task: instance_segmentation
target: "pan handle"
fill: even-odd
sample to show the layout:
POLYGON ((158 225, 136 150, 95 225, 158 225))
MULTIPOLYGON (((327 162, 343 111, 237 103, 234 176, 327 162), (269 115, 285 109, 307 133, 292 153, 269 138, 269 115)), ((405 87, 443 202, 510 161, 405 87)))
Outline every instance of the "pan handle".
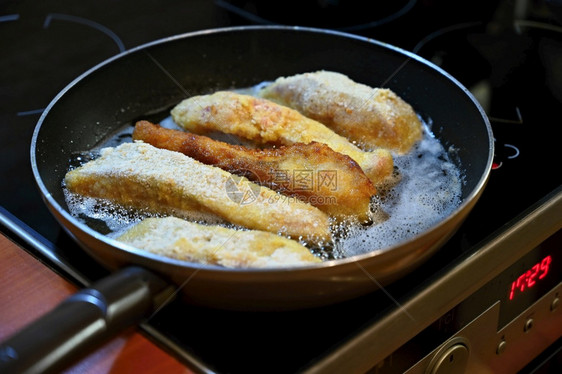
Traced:
POLYGON ((159 277, 144 269, 136 267, 130 267, 121 270, 112 275, 97 282, 91 287, 80 291, 63 301, 54 309, 5 341, 0 346, 0 373, 47 373, 58 372, 109 338, 116 335, 126 328, 137 324, 173 296, 173 288, 159 277))

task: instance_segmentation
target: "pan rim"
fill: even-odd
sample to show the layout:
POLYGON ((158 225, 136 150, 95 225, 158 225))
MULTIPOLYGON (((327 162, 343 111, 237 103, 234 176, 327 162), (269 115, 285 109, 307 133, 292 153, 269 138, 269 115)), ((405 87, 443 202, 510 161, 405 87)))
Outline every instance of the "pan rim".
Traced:
MULTIPOLYGON (((335 30, 310 27, 275 25, 253 25, 216 28, 194 31, 171 36, 152 41, 129 49, 107 59, 90 68, 73 80, 58 93, 51 101, 41 115, 33 131, 30 149, 30 157, 33 176, 44 200, 49 208, 59 214, 68 222, 80 230, 96 239, 122 251, 154 261, 184 268, 190 268, 197 271, 212 271, 232 273, 280 273, 310 271, 346 265, 375 257, 387 255, 399 256, 406 249, 403 243, 419 240, 437 230, 456 218, 469 204, 475 203, 487 183, 492 166, 494 151, 493 133, 488 117, 479 103, 469 90, 455 78, 446 71, 429 61, 411 52, 390 44, 374 39, 335 30), (36 149, 39 133, 44 122, 51 110, 64 95, 80 82, 104 66, 131 54, 136 53, 161 44, 168 43, 181 39, 221 33, 256 31, 272 30, 302 32, 333 35, 375 45, 392 51, 424 65, 440 74, 462 91, 478 111, 485 125, 488 138, 488 156, 484 170, 475 186, 454 211, 443 219, 422 232, 385 248, 375 249, 369 252, 340 259, 324 261, 320 263, 283 267, 251 268, 229 268, 179 260, 147 252, 118 241, 94 230, 74 217, 55 200, 43 182, 37 166, 36 149)), ((67 228, 61 225, 67 232, 67 228)))

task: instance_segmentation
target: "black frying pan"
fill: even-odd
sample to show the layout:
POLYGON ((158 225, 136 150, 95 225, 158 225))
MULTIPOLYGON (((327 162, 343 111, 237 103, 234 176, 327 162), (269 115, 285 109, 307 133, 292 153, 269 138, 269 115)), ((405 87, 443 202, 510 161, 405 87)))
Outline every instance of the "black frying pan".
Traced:
MULTIPOLYGON (((149 275, 142 275, 147 269, 173 284, 182 286, 181 293, 191 302, 213 307, 255 310, 301 308, 330 304, 363 295, 402 276, 427 259, 454 233, 476 202, 487 181, 493 154, 493 138, 487 117, 471 94, 451 76, 418 56, 376 41, 343 33, 294 27, 244 27, 196 32, 159 41, 128 51, 97 66, 74 81, 57 96, 43 114, 34 133, 31 150, 33 172, 46 204, 67 232, 89 253, 106 267, 116 270, 133 264, 141 269, 127 270, 142 289, 150 289, 149 275), (299 268, 256 270, 235 270, 183 262, 157 256, 140 251, 105 237, 102 229, 92 228, 70 215, 64 199, 61 183, 73 155, 92 148, 123 126, 157 113, 167 116, 167 110, 186 97, 234 87, 248 87, 266 80, 320 69, 337 71, 369 86, 390 88, 412 105, 423 118, 432 121, 432 131, 447 149, 454 149, 465 181, 462 187, 462 203, 450 216, 421 234, 390 248, 352 257, 299 268)), ((127 275, 121 275, 121 282, 127 284, 127 275)), ((144 312, 154 307, 145 305, 144 312)), ((166 287, 157 286, 157 293, 166 287)))

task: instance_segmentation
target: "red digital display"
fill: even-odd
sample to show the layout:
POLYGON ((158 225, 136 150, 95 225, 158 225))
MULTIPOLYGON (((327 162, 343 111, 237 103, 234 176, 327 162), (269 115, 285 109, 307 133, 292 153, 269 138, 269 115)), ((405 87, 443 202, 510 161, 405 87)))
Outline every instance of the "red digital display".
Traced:
POLYGON ((509 296, 509 300, 513 300, 519 292, 521 293, 537 284, 537 282, 546 277, 549 272, 552 260, 551 255, 544 257, 541 261, 537 263, 528 270, 520 275, 516 280, 512 282, 510 291, 509 296))

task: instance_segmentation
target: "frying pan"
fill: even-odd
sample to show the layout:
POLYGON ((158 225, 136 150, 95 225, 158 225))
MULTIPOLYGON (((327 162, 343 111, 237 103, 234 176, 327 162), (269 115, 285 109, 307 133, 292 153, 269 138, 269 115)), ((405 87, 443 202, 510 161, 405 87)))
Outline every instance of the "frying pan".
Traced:
MULTIPOLYGON (((133 49, 101 63, 75 80, 56 97, 41 116, 33 136, 31 151, 33 173, 45 203, 65 230, 94 258, 109 269, 115 270, 134 265, 133 275, 138 278, 138 272, 158 275, 168 284, 177 285, 188 302, 217 308, 271 310, 315 307, 354 298, 372 291, 401 277, 425 261, 450 238, 476 203, 486 184, 493 158, 493 136, 486 115, 467 89, 447 73, 416 55, 377 41, 339 32, 299 27, 270 26, 266 27, 241 27, 202 31, 161 40, 133 49), (103 228, 92 227, 71 215, 66 205, 61 184, 72 157, 94 147, 124 126, 137 120, 163 113, 188 96, 237 87, 247 87, 279 77, 323 69, 341 72, 354 80, 371 86, 390 88, 412 105, 422 118, 431 121, 433 133, 447 149, 455 149, 455 157, 464 179, 461 205, 445 219, 419 235, 391 247, 356 256, 303 267, 265 269, 228 269, 179 261, 143 252, 105 236, 103 228)), ((127 275, 122 280, 126 285, 127 275)))

